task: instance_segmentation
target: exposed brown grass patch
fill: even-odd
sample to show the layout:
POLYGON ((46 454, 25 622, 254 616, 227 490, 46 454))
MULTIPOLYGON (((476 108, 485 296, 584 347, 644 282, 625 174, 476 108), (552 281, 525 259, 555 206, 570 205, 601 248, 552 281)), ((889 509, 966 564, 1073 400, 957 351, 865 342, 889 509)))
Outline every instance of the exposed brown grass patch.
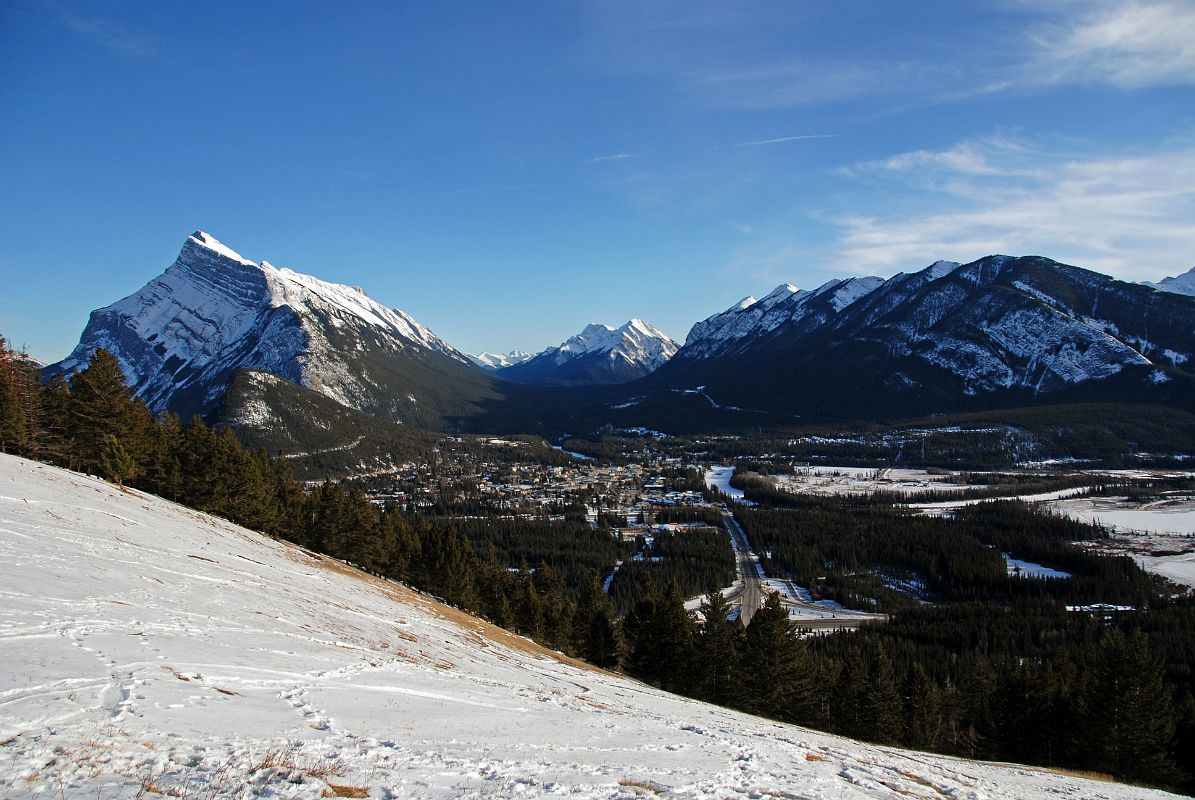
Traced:
POLYGON ((939 795, 945 797, 946 795, 939 786, 936 785, 931 781, 914 773, 906 771, 898 771, 898 773, 914 783, 931 789, 939 795))
POLYGON ((328 783, 328 790, 324 796, 331 797, 366 798, 370 795, 367 788, 347 785, 328 783))
POLYGON ((232 696, 239 696, 239 692, 219 687, 214 687, 216 691, 222 694, 232 696))
POLYGON ((1052 768, 1047 768, 1046 771, 1060 775, 1102 782, 1113 783, 1117 782, 1114 776, 1109 774, 1092 771, 1079 770, 1057 767, 1052 768))
POLYGON ((628 779, 622 779, 618 781, 620 786, 631 788, 643 789, 654 794, 661 794, 665 788, 649 781, 643 781, 628 779))
POLYGON ((822 756, 812 753, 806 753, 804 757, 806 761, 812 762, 816 762, 825 761, 826 759, 822 756))
POLYGON ((575 699, 590 706, 599 710, 604 710, 609 707, 605 704, 592 699, 582 694, 577 694, 575 699))
POLYGON ((315 565, 369 584, 394 601, 420 608, 464 629, 466 633, 475 632, 488 640, 537 657, 552 659, 584 670, 602 673, 606 671, 594 665, 564 655, 474 616, 469 613, 434 600, 410 588, 361 571, 333 559, 320 556, 302 548, 293 546, 295 560, 315 565), (311 557, 306 560, 300 558, 299 553, 311 557))

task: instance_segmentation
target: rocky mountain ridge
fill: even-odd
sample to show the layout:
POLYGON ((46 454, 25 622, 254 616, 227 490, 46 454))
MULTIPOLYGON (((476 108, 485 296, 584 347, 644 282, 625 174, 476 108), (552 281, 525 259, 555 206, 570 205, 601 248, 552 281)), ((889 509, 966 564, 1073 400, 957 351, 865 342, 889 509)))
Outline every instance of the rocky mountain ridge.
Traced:
POLYGON ((46 374, 70 373, 84 365, 96 348, 104 347, 118 358, 135 393, 155 412, 163 410, 207 414, 218 404, 234 373, 246 369, 267 372, 319 393, 347 407, 399 422, 433 425, 487 390, 488 382, 468 358, 401 310, 388 308, 368 297, 360 288, 331 283, 292 270, 246 259, 208 234, 199 230, 186 240, 174 264, 134 294, 92 313, 78 346, 66 359, 45 369, 46 374))

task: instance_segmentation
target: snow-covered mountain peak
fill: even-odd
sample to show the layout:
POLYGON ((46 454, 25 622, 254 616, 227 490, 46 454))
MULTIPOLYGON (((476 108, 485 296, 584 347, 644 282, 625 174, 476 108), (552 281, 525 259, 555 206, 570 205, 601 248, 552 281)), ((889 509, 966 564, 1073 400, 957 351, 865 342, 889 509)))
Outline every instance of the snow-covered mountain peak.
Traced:
POLYGON ((188 238, 188 242, 200 246, 228 259, 246 265, 255 266, 255 262, 245 258, 231 248, 225 245, 205 231, 197 231, 188 238))
POLYGON ((764 308, 769 308, 788 299, 802 290, 790 283, 785 283, 778 286, 758 302, 764 308))
POLYGON ((519 364, 533 358, 536 354, 516 350, 503 354, 499 354, 487 352, 467 356, 474 364, 488 370, 495 370, 519 364))
POLYGON ((678 349, 677 343, 650 324, 639 318, 634 318, 617 328, 601 323, 592 323, 556 347, 547 349, 530 359, 502 370, 503 378, 526 383, 619 383, 628 381, 653 371, 667 361, 678 349))
POLYGON ((643 336, 659 338, 668 338, 666 335, 650 324, 638 318, 633 318, 622 327, 629 332, 633 331, 639 335, 643 336))
POLYGON ((929 280, 936 280, 949 274, 962 265, 958 262, 942 260, 938 260, 929 266, 926 270, 929 280))
POLYGON ((759 301, 752 295, 748 295, 742 299, 736 304, 730 307, 727 311, 732 311, 736 309, 742 310, 750 307, 759 301))
POLYGON ((94 312, 73 354, 48 370, 69 373, 84 365, 98 346, 115 354, 136 393, 156 412, 168 408, 189 412, 207 409, 219 398, 233 373, 241 368, 266 371, 317 391, 359 411, 376 405, 377 381, 348 366, 346 348, 360 354, 375 348, 387 358, 407 349, 429 350, 464 365, 466 358, 405 313, 373 301, 361 288, 332 283, 283 267, 250 261, 205 231, 197 231, 188 237, 173 265, 134 294, 94 312))

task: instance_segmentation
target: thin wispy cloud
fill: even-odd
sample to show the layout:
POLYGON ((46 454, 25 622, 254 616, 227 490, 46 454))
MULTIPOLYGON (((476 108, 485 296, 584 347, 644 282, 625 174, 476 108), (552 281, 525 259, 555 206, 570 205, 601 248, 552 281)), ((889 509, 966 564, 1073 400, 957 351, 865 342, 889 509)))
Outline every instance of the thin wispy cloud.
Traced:
POLYGON ((1127 90, 1162 85, 1177 86, 1195 86, 1195 5, 1189 2, 1147 2, 1130 1, 1076 6, 1082 10, 1070 19, 1050 24, 1030 37, 1037 51, 1020 77, 1031 84, 1084 84, 1107 83, 1127 90))
POLYGON ((912 63, 879 63, 842 61, 834 64, 814 63, 803 60, 787 60, 751 66, 718 70, 699 66, 679 78, 680 85, 715 105, 734 109, 763 110, 796 107, 826 102, 834 102, 881 93, 891 93, 894 87, 906 88, 916 85, 924 85, 926 67, 912 63))
MULTIPOLYGON (((1027 146, 1018 151, 988 147, 978 140, 938 153, 920 151, 870 165, 872 176, 896 181, 893 192, 923 191, 906 213, 847 214, 834 220, 841 232, 832 261, 864 274, 906 269, 941 258, 967 260, 994 253, 1044 255, 1132 280, 1155 279, 1187 269, 1195 256, 1195 149, 1179 149, 1145 155, 1099 156, 1076 159, 1027 146), (892 165, 932 164, 940 179, 929 186, 912 170, 892 169, 892 165), (972 154, 961 160, 951 152, 972 154)), ((858 165, 856 174, 866 173, 868 165, 858 165)))
POLYGON ((57 12, 64 25, 75 33, 93 43, 125 56, 140 57, 151 55, 156 49, 151 38, 142 34, 121 27, 101 17, 92 15, 84 16, 65 9, 59 8, 57 12))
POLYGON ((502 184, 487 186, 480 186, 446 190, 439 194, 446 196, 473 194, 480 193, 493 192, 514 191, 538 187, 545 185, 545 182, 531 182, 527 183, 502 184))
POLYGON ((613 154, 599 156, 589 159, 590 163, 598 163, 631 159, 637 158, 639 155, 632 153, 615 153, 613 154))
POLYGON ((1008 136, 993 135, 962 142, 944 150, 919 150, 897 154, 883 159, 864 162, 836 169, 834 173, 848 177, 882 174, 902 174, 929 182, 943 175, 1026 177, 1037 174, 1039 168, 1032 162, 1039 156, 1030 144, 1008 136))
POLYGON ((758 140, 746 141, 726 145, 722 145, 723 148, 738 148, 755 147, 807 140, 834 138, 838 138, 838 134, 809 134, 805 135, 798 135, 788 136, 758 140))

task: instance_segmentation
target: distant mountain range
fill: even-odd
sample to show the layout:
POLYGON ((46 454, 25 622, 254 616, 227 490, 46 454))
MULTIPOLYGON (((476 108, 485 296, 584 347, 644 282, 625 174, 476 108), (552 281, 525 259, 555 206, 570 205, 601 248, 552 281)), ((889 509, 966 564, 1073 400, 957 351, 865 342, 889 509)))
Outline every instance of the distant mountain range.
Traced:
POLYGON ((520 383, 567 386, 625 383, 654 372, 678 351, 678 345, 666 335, 642 320, 632 319, 617 329, 603 324, 589 324, 579 333, 557 346, 525 359, 500 367, 495 371, 503 378, 520 383))
POLYGON ((808 292, 785 284, 757 302, 752 297, 695 325, 677 355, 646 382, 653 388, 681 389, 697 386, 716 404, 795 414, 863 418, 1014 403, 1031 404, 1050 395, 1096 399, 1170 402, 1190 387, 1195 338, 1195 299, 1130 283, 1040 257, 991 256, 965 265, 940 261, 916 273, 832 281, 808 292))
POLYGON ((476 365, 489 370, 495 370, 520 364, 536 356, 535 354, 518 351, 511 351, 505 354, 497 354, 485 352, 475 355, 470 354, 466 356, 476 365))
POLYGON ((372 301, 363 291, 243 258, 204 232, 188 237, 174 265, 134 294, 92 314, 77 348, 63 361, 45 368, 46 375, 73 372, 100 346, 117 355, 134 389, 152 409, 199 413, 262 434, 259 440, 302 449, 309 438, 328 448, 330 417, 347 431, 361 429, 363 415, 393 424, 440 430, 583 431, 609 424, 667 429, 785 424, 820 419, 882 420, 952 411, 1089 401, 1147 403, 1190 409, 1195 405, 1195 298, 1181 293, 1195 282, 1195 270, 1150 288, 1038 257, 991 256, 965 265, 941 261, 913 274, 834 280, 809 291, 785 283, 760 300, 750 297, 694 325, 682 347, 637 318, 618 328, 593 323, 560 345, 536 354, 466 356, 403 312, 372 301))

